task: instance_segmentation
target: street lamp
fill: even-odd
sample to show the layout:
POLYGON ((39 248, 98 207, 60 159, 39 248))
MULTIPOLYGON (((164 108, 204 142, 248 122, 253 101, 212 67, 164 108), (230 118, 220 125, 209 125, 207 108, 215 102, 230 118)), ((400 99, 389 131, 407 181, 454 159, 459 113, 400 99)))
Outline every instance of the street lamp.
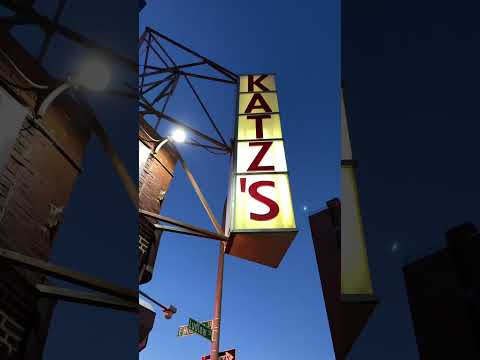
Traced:
POLYGON ((165 319, 171 319, 171 318, 177 311, 176 307, 172 305, 170 305, 169 308, 163 310, 165 319))
POLYGON ((184 142, 186 138, 186 134, 183 129, 178 128, 173 131, 171 135, 166 138, 157 145, 154 151, 154 153, 158 153, 163 146, 169 141, 172 140, 175 142, 182 143, 184 142))
POLYGON ((155 304, 160 307, 165 315, 163 316, 167 319, 171 319, 172 316, 177 312, 177 308, 173 305, 170 305, 168 308, 151 297, 145 293, 143 291, 139 290, 139 294, 151 301, 155 304))
POLYGON ((171 136, 174 141, 177 142, 182 143, 185 141, 186 137, 186 136, 185 132, 181 129, 176 129, 172 134, 171 136))
POLYGON ((93 59, 88 61, 83 64, 79 72, 73 79, 74 83, 85 87, 93 91, 100 91, 105 90, 110 81, 110 73, 109 69, 106 64, 97 59, 93 59))
POLYGON ((77 87, 81 86, 93 91, 100 91, 106 88, 110 80, 110 72, 106 64, 98 60, 89 60, 83 64, 79 72, 73 76, 67 77, 66 81, 53 90, 44 100, 40 106, 37 114, 39 117, 43 117, 51 103, 62 93, 72 87, 77 87))
MULTIPOLYGON (((68 76, 65 82, 57 87, 47 95, 38 108, 31 115, 33 125, 43 133, 77 170, 81 172, 81 168, 69 155, 67 151, 56 140, 42 124, 38 121, 44 117, 48 108, 57 97, 70 88, 82 86, 94 91, 100 91, 106 87, 110 79, 110 73, 108 67, 98 60, 89 60, 82 66, 81 71, 72 76, 68 76)), ((104 149, 110 157, 113 165, 125 188, 134 206, 138 208, 138 188, 129 175, 123 163, 119 158, 104 129, 95 116, 92 116, 92 130, 99 137, 104 149)), ((25 75, 21 75, 34 87, 44 89, 48 89, 48 87, 40 86, 27 79, 25 75)), ((89 111, 88 104, 85 105, 89 111)))

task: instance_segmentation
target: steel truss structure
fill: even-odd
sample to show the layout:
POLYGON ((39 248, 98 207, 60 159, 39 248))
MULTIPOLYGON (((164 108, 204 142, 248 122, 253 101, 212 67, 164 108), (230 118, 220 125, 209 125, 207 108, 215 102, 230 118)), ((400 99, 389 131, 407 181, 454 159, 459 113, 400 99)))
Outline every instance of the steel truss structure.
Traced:
POLYGON ((235 73, 151 28, 147 27, 139 40, 140 62, 144 59, 139 74, 139 91, 141 115, 152 114, 157 116, 155 127, 157 131, 159 123, 163 119, 183 128, 192 134, 210 143, 210 145, 202 144, 196 140, 188 144, 216 150, 226 153, 231 153, 231 148, 218 128, 210 112, 190 79, 195 78, 213 82, 217 82, 236 85, 239 78, 235 73), (166 114, 166 108, 178 85, 183 78, 185 80, 216 133, 217 139, 203 133, 166 114), (189 63, 178 64, 166 50, 166 44, 172 45, 194 57, 197 61, 189 63), (206 67, 218 74, 218 76, 212 76, 205 74, 206 67), (150 101, 144 96, 149 93, 157 95, 150 101), (164 66, 157 66, 159 61, 164 66))
MULTIPOLYGON (((216 153, 229 155, 232 151, 231 147, 226 141, 219 129, 211 114, 191 80, 192 78, 201 79, 206 81, 237 85, 239 76, 233 72, 206 57, 147 26, 139 40, 139 57, 140 65, 138 90, 140 110, 140 116, 151 115, 156 116, 155 130, 157 130, 161 121, 167 121, 183 129, 192 136, 192 140, 185 142, 190 145, 199 147, 216 153), (194 128, 167 114, 166 110, 170 100, 174 94, 181 79, 186 82, 210 123, 216 135, 208 135, 194 128), (177 63, 169 53, 166 45, 172 46, 194 57, 197 61, 186 63, 177 63), (215 72, 218 76, 212 76, 205 73, 206 68, 215 72), (147 93, 153 100, 147 99, 147 93)), ((175 225, 171 227, 157 225, 159 229, 223 241, 227 241, 222 228, 210 208, 199 186, 178 150, 171 144, 185 172, 208 215, 217 233, 214 233, 173 219, 139 210, 144 216, 153 217, 160 221, 175 225)))
MULTIPOLYGON (((139 92, 140 116, 151 115, 156 116, 155 130, 157 130, 161 121, 168 121, 190 133, 193 140, 187 143, 218 154, 232 155, 232 146, 226 142, 225 138, 220 131, 205 103, 192 82, 192 78, 213 82, 238 86, 239 76, 232 71, 218 64, 206 57, 151 28, 147 27, 139 39, 139 57, 140 65, 138 94, 139 92), (168 115, 166 109, 181 80, 186 82, 210 123, 216 135, 207 135, 168 115), (185 63, 178 63, 167 50, 167 44, 190 55, 196 61, 185 63), (147 99, 147 93, 152 100, 147 99)), ((216 232, 212 232, 168 217, 151 213, 139 208, 140 214, 175 226, 156 225, 157 229, 193 236, 201 237, 219 241, 219 250, 212 334, 211 359, 217 360, 219 351, 220 326, 223 285, 224 259, 226 244, 228 239, 223 228, 215 217, 198 184, 183 158, 174 144, 169 144, 173 149, 197 196, 200 200, 216 232)))

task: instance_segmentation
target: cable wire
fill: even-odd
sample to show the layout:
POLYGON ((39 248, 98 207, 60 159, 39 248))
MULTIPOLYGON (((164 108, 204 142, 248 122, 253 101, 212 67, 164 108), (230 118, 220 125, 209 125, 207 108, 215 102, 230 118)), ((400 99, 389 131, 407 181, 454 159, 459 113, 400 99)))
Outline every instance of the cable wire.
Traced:
POLYGON ((0 53, 8 60, 10 64, 24 80, 28 82, 32 87, 39 89, 48 89, 49 87, 50 86, 42 85, 36 83, 30 79, 19 69, 11 58, 0 48, 0 53))
POLYGON ((199 142, 195 139, 191 138, 192 142, 196 144, 196 145, 201 147, 211 153, 217 155, 223 155, 228 153, 228 151, 222 151, 216 152, 210 149, 210 148, 199 142))
POLYGON ((162 141, 159 139, 155 139, 148 134, 146 130, 142 127, 141 128, 144 133, 145 134, 146 134, 149 139, 150 137, 150 142, 158 142, 162 141))
POLYGON ((37 88, 31 87, 27 87, 19 85, 7 79, 0 75, 1 77, 0 81, 4 83, 10 87, 12 87, 20 90, 29 91, 37 90, 37 88))

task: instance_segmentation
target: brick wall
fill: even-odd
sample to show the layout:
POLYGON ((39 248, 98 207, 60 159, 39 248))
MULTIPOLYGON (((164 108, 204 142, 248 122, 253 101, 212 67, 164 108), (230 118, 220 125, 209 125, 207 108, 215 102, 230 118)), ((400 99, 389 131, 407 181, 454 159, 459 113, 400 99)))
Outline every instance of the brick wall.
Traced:
MULTIPOLYGON (((149 156, 146 162, 143 170, 139 178, 139 208, 148 211, 158 214, 172 180, 177 160, 172 149, 166 143, 157 154, 149 156)), ((140 281, 141 284, 148 282, 152 276, 160 239, 161 232, 157 230, 155 236, 148 239, 143 236, 139 235, 139 251, 140 271, 142 274, 140 281), (147 250, 145 246, 145 240, 152 244, 147 250)), ((161 139, 154 129, 140 117, 139 139, 144 145, 152 150, 159 144, 151 141, 153 139, 161 139)), ((149 232, 144 230, 146 226, 140 221, 141 226, 140 233, 144 234, 149 232)), ((152 224, 158 221, 151 219, 146 220, 152 224)))
MULTIPOLYGON (((40 122, 54 138, 54 144, 26 118, 9 153, 4 167, 0 169, 0 247, 44 260, 49 259, 54 239, 59 226, 63 220, 63 210, 67 205, 79 171, 71 162, 81 165, 85 149, 90 137, 90 132, 87 122, 89 118, 71 97, 64 94, 54 101, 44 117, 40 122), (60 145, 66 152, 61 153, 55 143, 60 145)), ((35 344, 39 344, 37 352, 25 357, 23 353, 17 356, 23 359, 36 359, 40 358, 50 316, 42 316, 43 323, 37 323, 39 316, 38 304, 40 300, 35 298, 34 284, 44 281, 44 277, 37 273, 17 267, 13 268, 0 263, 0 286, 2 290, 0 305, 0 328, 5 334, 0 331, 0 347, 12 354, 19 349, 19 344, 32 343, 31 336, 35 335, 35 344)), ((21 104, 32 112, 49 92, 30 91, 10 86, 5 80, 23 87, 30 86, 4 57, 0 54, 0 86, 21 104)), ((13 59, 15 64, 32 80, 41 84, 51 84, 52 80, 48 76, 10 35, 0 30, 0 46, 13 59)), ((0 359, 4 358, 0 352, 0 359)))

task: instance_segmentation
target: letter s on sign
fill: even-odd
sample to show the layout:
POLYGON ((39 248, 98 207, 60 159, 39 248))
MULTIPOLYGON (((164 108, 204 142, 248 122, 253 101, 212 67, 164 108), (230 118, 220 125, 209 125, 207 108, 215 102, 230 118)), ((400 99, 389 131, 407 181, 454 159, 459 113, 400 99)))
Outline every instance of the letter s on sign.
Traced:
POLYGON ((274 219, 278 215, 279 211, 279 207, 277 203, 273 200, 260 194, 257 189, 264 186, 275 187, 275 182, 271 181, 258 181, 251 184, 249 188, 249 193, 251 197, 269 207, 269 212, 265 214, 250 213, 250 219, 258 221, 266 221, 274 219))

